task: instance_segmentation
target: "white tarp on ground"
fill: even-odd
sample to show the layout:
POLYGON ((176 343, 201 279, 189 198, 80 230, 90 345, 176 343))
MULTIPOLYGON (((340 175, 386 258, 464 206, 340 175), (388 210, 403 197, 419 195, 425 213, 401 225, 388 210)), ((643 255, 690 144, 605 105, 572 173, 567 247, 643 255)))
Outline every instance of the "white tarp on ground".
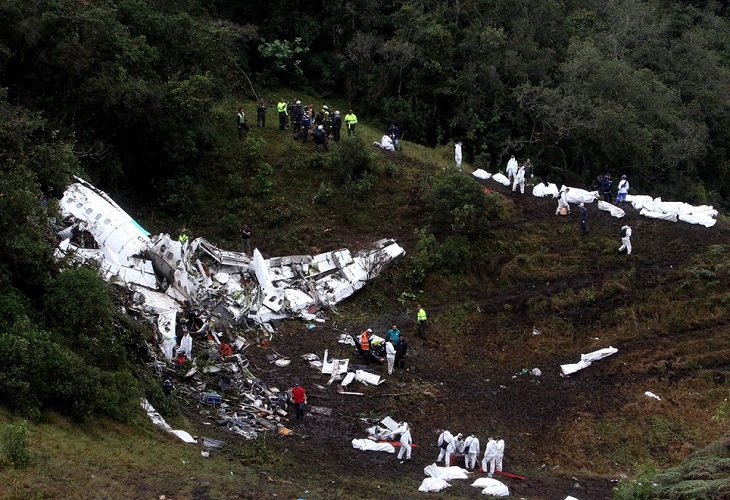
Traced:
POLYGON ((660 197, 656 198, 646 195, 627 195, 626 199, 630 202, 635 209, 640 210, 640 215, 651 218, 675 222, 679 221, 711 227, 715 225, 718 212, 711 206, 706 205, 694 206, 684 202, 669 202, 663 201, 660 197))
POLYGON ((493 175, 489 173, 482 169, 476 169, 472 174, 474 177, 485 180, 489 179, 493 175))
POLYGON ((547 184, 539 183, 534 186, 532 192, 533 196, 540 197, 545 197, 549 196, 556 197, 558 193, 558 189, 556 184, 552 183, 547 184))
POLYGON ((380 451, 390 453, 395 453, 395 448, 392 444, 384 442, 375 442, 369 439, 353 439, 352 444, 353 448, 365 451, 380 451))
POLYGON ((442 479, 429 477, 424 479, 419 487, 418 491, 423 492, 439 492, 446 488, 451 486, 449 483, 442 479))
POLYGON ((471 486, 475 487, 482 488, 482 494, 485 494, 493 496, 509 496, 509 490, 507 486, 500 481, 493 478, 480 478, 474 481, 471 486))
POLYGON ((667 213, 657 212, 650 210, 646 208, 641 208, 640 215, 650 218, 664 220, 673 222, 677 222, 677 214, 673 213, 667 213))
MULTIPOLYGON (((590 192, 586 190, 578 188, 570 187, 569 186, 569 190, 566 194, 566 198, 567 202, 572 204, 585 203, 592 203, 596 198, 595 192, 590 192)), ((562 185, 561 191, 565 190, 566 186, 562 185)))
POLYGON ((586 354, 581 354, 581 362, 574 364, 561 365, 561 371, 563 375, 569 375, 590 366, 592 362, 599 360, 616 353, 618 349, 612 347, 608 347, 586 354))
POLYGON ((646 208, 650 209, 653 208, 653 198, 648 195, 631 195, 627 194, 626 201, 632 204, 633 208, 637 210, 641 210, 642 208, 646 208))
POLYGON ((500 173, 495 173, 497 174, 492 175, 491 180, 493 180, 497 182, 506 186, 510 186, 510 182, 509 180, 504 174, 500 173))
POLYGON ((715 225, 716 221, 713 217, 708 214, 679 214, 678 219, 686 223, 702 225, 706 227, 711 227, 715 225))
POLYGON ((598 210, 608 211, 613 217, 620 218, 625 216, 624 210, 609 203, 598 199, 598 210))
POLYGON ((469 479, 468 475, 469 471, 458 466, 440 467, 434 463, 424 468, 424 474, 429 477, 438 478, 445 480, 464 479, 469 479))

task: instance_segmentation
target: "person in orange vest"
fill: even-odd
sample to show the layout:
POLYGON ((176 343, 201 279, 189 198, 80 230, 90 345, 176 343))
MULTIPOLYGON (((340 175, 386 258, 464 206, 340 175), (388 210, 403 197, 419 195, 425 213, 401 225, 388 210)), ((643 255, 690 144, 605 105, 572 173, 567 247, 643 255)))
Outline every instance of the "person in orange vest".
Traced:
POLYGON ((370 356, 370 338, 372 334, 372 331, 369 327, 367 330, 363 330, 361 334, 359 339, 361 352, 365 359, 366 364, 369 364, 370 356))

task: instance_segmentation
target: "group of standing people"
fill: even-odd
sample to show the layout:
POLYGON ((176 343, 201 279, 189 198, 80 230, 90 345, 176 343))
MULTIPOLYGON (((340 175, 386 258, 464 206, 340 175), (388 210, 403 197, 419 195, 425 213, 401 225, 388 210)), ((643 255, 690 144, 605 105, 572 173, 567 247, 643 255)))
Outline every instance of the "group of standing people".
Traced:
MULTIPOLYGON (((597 188, 598 196, 602 196, 607 203, 610 203, 612 195, 610 173, 598 175, 593 187, 597 188)), ((632 251, 631 241, 632 229, 628 224, 621 227, 621 245, 617 250, 618 253, 626 252, 627 255, 631 255, 632 251)), ((558 204, 555 213, 557 215, 569 215, 571 211, 567 198, 570 188, 565 187, 557 194, 558 204)), ((623 174, 619 183, 615 203, 625 203, 629 188, 629 183, 625 174, 623 174)), ((588 234, 588 209, 582 201, 579 205, 580 211, 580 234, 584 236, 588 234)))
MULTIPOLYGON (((387 363, 388 370, 388 374, 392 375, 394 368, 398 367, 405 370, 405 361, 408 351, 408 343, 405 337, 394 323, 391 328, 387 333, 385 337, 385 359, 387 363)), ((360 355, 364 358, 368 365, 371 357, 375 357, 380 363, 383 359, 373 352, 377 347, 373 339, 373 330, 369 328, 362 331, 356 340, 356 346, 360 355)))
MULTIPOLYGON (((459 432, 455 437, 449 430, 444 430, 440 432, 437 443, 439 448, 439 453, 436 463, 443 461, 445 466, 451 466, 453 457, 464 456, 466 470, 473 470, 476 466, 478 456, 480 452, 480 441, 473 433, 465 438, 459 432)), ((504 441, 502 438, 495 439, 490 435, 487 442, 481 467, 483 472, 487 472, 489 477, 492 477, 495 471, 501 472, 505 446, 504 441)))
MULTIPOLYGON (((593 187, 607 204, 612 202, 613 182, 610 173, 605 173, 597 176, 593 187)), ((624 203, 630 187, 627 175, 623 174, 618 184, 618 190, 615 198, 614 203, 624 203)))
POLYGON ((507 164, 506 173, 508 179, 512 184, 512 191, 516 192, 518 186, 521 194, 524 194, 526 179, 533 177, 534 173, 533 166, 529 158, 523 163, 520 164, 513 154, 507 164))
MULTIPOLYGON (((288 101, 281 97, 276 107, 280 131, 287 130, 291 127, 294 139, 308 142, 308 138, 312 134, 317 151, 321 147, 327 151, 327 144, 330 139, 338 143, 341 137, 341 130, 344 123, 349 136, 355 135, 358 121, 352 109, 343 118, 339 110, 333 110, 327 104, 323 105, 319 112, 315 113, 314 104, 303 105, 300 100, 288 101)), ((260 98, 257 102, 257 127, 266 127, 266 116, 268 109, 264 99, 260 98)), ((250 130, 246 124, 245 115, 242 106, 235 117, 239 133, 239 139, 242 139, 243 132, 250 130)))

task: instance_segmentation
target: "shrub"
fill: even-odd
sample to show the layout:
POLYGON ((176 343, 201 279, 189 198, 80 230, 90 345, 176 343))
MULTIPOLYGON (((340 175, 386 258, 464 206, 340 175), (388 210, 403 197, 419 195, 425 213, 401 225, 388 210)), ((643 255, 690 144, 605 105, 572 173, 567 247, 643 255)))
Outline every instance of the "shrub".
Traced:
POLYGON ((170 213, 176 214, 180 217, 190 217, 196 210, 195 205, 201 190, 191 177, 187 175, 180 175, 180 176, 166 180, 165 185, 161 192, 164 193, 160 203, 161 206, 170 213))
POLYGON ((485 194, 480 185, 461 173, 455 172, 448 172, 435 178, 434 182, 429 194, 429 202, 432 218, 436 229, 440 231, 450 231, 467 236, 470 240, 476 240, 486 232, 488 220, 485 215, 487 206, 485 194))
POLYGON ((367 192, 377 179, 374 160, 371 152, 365 144, 357 137, 349 137, 331 146, 331 152, 326 162, 333 175, 335 180, 345 188, 345 196, 350 197, 358 193, 367 192))
POLYGON ((387 162, 384 168, 384 172, 386 176, 392 178, 397 177, 401 174, 399 167, 393 163, 391 162, 387 162))
POLYGON ((243 165, 252 169, 254 165, 258 164, 261 161, 266 144, 263 138, 252 135, 247 135, 244 141, 243 147, 240 156, 243 160, 243 165))
POLYGON ((365 172, 361 178, 357 180, 352 183, 352 194, 355 199, 362 199, 370 192, 371 192, 377 181, 377 176, 370 172, 365 172))
POLYGON ((111 321, 113 314, 113 305, 107 285, 94 269, 84 267, 66 269, 57 276, 51 285, 45 300, 45 315, 47 324, 57 331, 65 344, 92 354, 106 350, 111 342, 111 321))
POLYGON ((262 163, 258 168, 255 176, 253 180, 256 194, 268 194, 272 191, 273 185, 273 169, 271 165, 267 163, 262 163))
POLYGON ((226 185, 226 189, 229 197, 235 199, 241 197, 247 191, 248 187, 248 182, 244 176, 239 172, 236 172, 229 174, 226 185))
POLYGON ((441 244, 439 248, 438 255, 439 260, 437 265, 442 269, 454 272, 459 272, 469 265, 472 258, 472 250, 469 242, 464 236, 457 235, 446 238, 441 244))
POLYGON ((640 473, 637 480, 631 480, 625 479, 620 481, 618 485, 614 490, 614 498, 618 500, 648 500, 658 498, 658 494, 657 487, 655 483, 656 469, 650 468, 640 473))
POLYGON ((319 189, 313 198, 314 202, 324 206, 329 206, 333 200, 335 194, 334 190, 331 185, 327 181, 321 181, 319 189))
POLYGON ((2 462, 7 463, 16 468, 23 468, 30 464, 32 460, 32 452, 27 446, 27 440, 29 435, 29 431, 26 422, 21 422, 17 424, 6 424, 4 430, 2 437, 2 462))

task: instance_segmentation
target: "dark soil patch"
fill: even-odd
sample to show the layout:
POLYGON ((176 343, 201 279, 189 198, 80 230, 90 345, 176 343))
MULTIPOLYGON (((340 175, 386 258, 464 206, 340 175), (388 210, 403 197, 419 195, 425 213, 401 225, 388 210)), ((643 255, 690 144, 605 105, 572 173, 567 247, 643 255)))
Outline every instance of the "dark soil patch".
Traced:
MULTIPOLYGON (((438 454, 436 443, 439 429, 448 428, 453 432, 476 433, 484 447, 488 434, 498 434, 506 440, 505 470, 529 477, 526 481, 504 479, 513 496, 532 499, 576 497, 583 499, 611 498, 621 467, 609 474, 597 474, 590 463, 572 462, 559 436, 569 423, 613 414, 625 404, 623 389, 638 380, 624 365, 624 360, 647 356, 658 347, 656 339, 638 339, 617 346, 621 354, 601 361, 567 379, 560 375, 559 364, 578 362, 581 353, 594 350, 590 341, 606 313, 641 300, 641 284, 596 303, 577 307, 560 314, 530 315, 525 303, 538 295, 550 296, 568 289, 599 287, 632 267, 638 282, 654 282, 692 258, 698 246, 727 243, 728 230, 723 220, 714 228, 646 219, 627 204, 625 217, 618 220, 590 205, 589 236, 580 237, 577 206, 569 217, 554 216, 555 200, 511 193, 508 189, 489 181, 489 188, 513 199, 515 207, 514 219, 495 227, 495 231, 514 236, 525 223, 547 223, 552 230, 550 250, 559 253, 594 240, 601 247, 589 264, 561 280, 537 286, 533 283, 505 285, 502 294, 480 294, 479 289, 465 289, 462 301, 472 303, 482 316, 474 331, 443 331, 438 313, 454 304, 437 304, 423 298, 431 318, 430 340, 416 338, 413 305, 399 308, 392 296, 386 311, 368 317, 367 325, 351 321, 366 290, 346 304, 327 323, 309 331, 301 322, 284 322, 274 338, 272 348, 293 360, 289 367, 279 368, 266 361, 266 348, 249 348, 252 372, 270 384, 285 390, 298 378, 308 391, 310 405, 332 408, 332 416, 310 414, 302 421, 288 421, 296 436, 270 440, 275 449, 290 456, 297 464, 288 479, 305 485, 309 477, 327 474, 336 482, 326 497, 379 497, 373 485, 386 475, 391 483, 404 482, 402 495, 412 497, 423 476, 423 468, 434 462, 438 454), (328 380, 299 357, 305 353, 350 358, 352 363, 360 362, 352 354, 353 348, 336 343, 340 333, 370 327, 382 335, 394 321, 408 338, 411 350, 406 368, 388 378, 385 366, 370 366, 388 380, 376 389, 356 384, 349 390, 364 392, 364 396, 341 395, 328 380), (367 424, 362 417, 379 419, 388 415, 411 424, 416 444, 412 462, 400 465, 393 455, 353 450, 351 439, 364 437, 367 424), (569 350, 527 351, 533 326, 552 316, 571 317, 582 333, 566 340, 569 350), (620 227, 627 223, 634 228, 632 256, 613 254, 620 244, 620 227), (504 332, 497 314, 503 312, 509 306, 509 330, 504 332), (540 367, 542 377, 519 373, 521 368, 540 367)), ((350 248, 386 236, 395 238, 410 252, 415 242, 409 222, 384 219, 368 234, 340 231, 330 236, 350 248)), ((448 496, 480 496, 468 481, 453 481, 448 496)), ((491 286, 500 286, 499 278, 492 270, 483 273, 491 286)), ((725 383, 728 365, 716 367, 716 380, 725 383)), ((674 369, 664 371, 663 377, 687 377, 689 373, 674 369)), ((495 256, 496 266, 504 265, 512 255, 495 256)), ((692 331, 673 335, 692 336, 692 331)))

